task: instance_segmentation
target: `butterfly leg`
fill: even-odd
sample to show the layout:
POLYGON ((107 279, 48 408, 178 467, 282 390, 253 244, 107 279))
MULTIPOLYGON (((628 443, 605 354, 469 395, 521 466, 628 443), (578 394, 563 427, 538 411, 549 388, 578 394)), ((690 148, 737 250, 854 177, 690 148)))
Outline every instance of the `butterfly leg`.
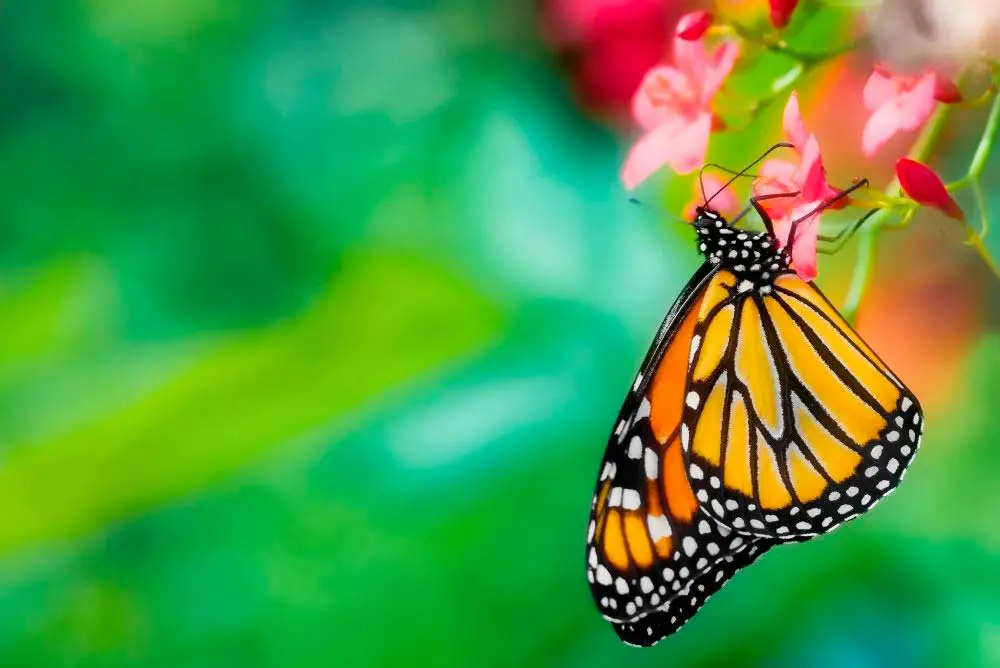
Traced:
POLYGON ((818 240, 824 242, 833 243, 833 245, 819 250, 822 254, 834 254, 840 251, 843 247, 863 225, 870 218, 881 209, 873 208, 867 212, 852 224, 843 228, 837 233, 833 235, 819 235, 818 240))

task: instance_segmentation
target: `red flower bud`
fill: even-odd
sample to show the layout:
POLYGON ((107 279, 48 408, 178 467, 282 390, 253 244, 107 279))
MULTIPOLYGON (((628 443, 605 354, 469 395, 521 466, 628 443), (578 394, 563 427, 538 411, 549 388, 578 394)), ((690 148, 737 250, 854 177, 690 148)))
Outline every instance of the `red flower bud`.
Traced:
POLYGON ((936 74, 935 79, 934 99, 939 102, 947 104, 951 104, 961 102, 963 98, 961 91, 955 83, 946 77, 936 74))
POLYGON ((953 198, 949 195, 943 182, 935 172, 925 165, 917 161, 907 158, 900 158, 896 164, 896 175, 902 189, 909 197, 920 204, 936 208, 951 217, 960 220, 965 220, 965 215, 953 198))
POLYGON ((702 37, 710 26, 713 20, 712 14, 705 11, 698 11, 683 15, 678 22, 676 29, 676 35, 681 39, 688 41, 696 41, 702 37))
POLYGON ((770 19, 775 28, 782 29, 789 23, 792 14, 798 4, 798 0, 769 0, 770 12, 770 19))

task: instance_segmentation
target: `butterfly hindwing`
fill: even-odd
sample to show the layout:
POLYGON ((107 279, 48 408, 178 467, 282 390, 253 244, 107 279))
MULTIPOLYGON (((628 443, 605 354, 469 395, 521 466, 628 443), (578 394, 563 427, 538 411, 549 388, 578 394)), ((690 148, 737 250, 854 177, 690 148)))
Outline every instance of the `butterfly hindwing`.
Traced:
POLYGON ((705 291, 721 291, 728 295, 712 308, 701 307, 694 335, 703 341, 701 349, 692 354, 683 421, 689 437, 685 447, 692 488, 704 509, 739 533, 784 540, 824 533, 865 511, 898 485, 920 441, 922 415, 918 402, 816 288, 790 272, 777 276, 766 291, 739 291, 734 274, 721 269, 705 291))
POLYGON ((768 547, 767 542, 736 535, 701 512, 686 475, 687 466, 681 447, 681 424, 684 384, 694 329, 701 304, 708 296, 703 286, 711 272, 704 268, 691 282, 664 322, 623 406, 609 440, 592 503, 587 542, 588 578, 595 603, 604 616, 620 627, 674 606, 658 627, 666 633, 641 631, 643 642, 654 642, 680 625, 701 606, 690 604, 692 582, 706 574, 724 573, 695 595, 702 602, 732 574, 717 565, 755 543, 754 556, 768 547), (683 592, 687 592, 689 603, 673 602, 683 592))
POLYGON ((710 569, 692 580, 667 603, 643 616, 627 622, 614 622, 613 627, 621 640, 631 645, 645 647, 652 646, 665 637, 675 632, 694 616, 708 598, 719 590, 736 572, 752 563, 776 543, 765 539, 748 538, 747 542, 714 563, 710 569))

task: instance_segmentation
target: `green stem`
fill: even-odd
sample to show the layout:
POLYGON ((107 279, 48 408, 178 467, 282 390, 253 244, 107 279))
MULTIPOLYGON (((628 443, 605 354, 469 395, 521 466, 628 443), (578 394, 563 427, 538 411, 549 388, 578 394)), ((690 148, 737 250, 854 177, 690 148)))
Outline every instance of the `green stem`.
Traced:
MULTIPOLYGON (((848 291, 841 311, 846 319, 853 325, 855 324, 860 303, 870 281, 874 263, 876 244, 876 235, 867 230, 859 239, 858 254, 848 291)), ((871 218, 873 222, 871 224, 873 228, 880 227, 885 218, 887 210, 883 210, 871 218)))
POLYGON ((978 210, 979 230, 975 230, 967 220, 964 224, 969 228, 970 244, 973 246, 992 272, 1000 279, 1000 269, 983 242, 988 229, 988 215, 980 181, 1000 129, 1000 95, 994 95, 983 133, 965 175, 961 178, 946 185, 947 190, 953 192, 968 188, 972 188, 975 204, 978 210))
POLYGON ((979 212, 980 224, 980 228, 977 235, 972 235, 978 237, 981 242, 987 233, 989 224, 986 206, 986 202, 982 188, 978 181, 973 181, 972 188, 976 205, 979 212))
POLYGON ((978 180, 984 169, 987 160, 995 142, 1000 123, 1000 96, 995 96, 992 103, 984 131, 968 169, 967 177, 978 180))
POLYGON ((783 38, 774 38, 755 32, 736 22, 731 22, 727 24, 736 35, 748 42, 756 44, 770 51, 784 55, 806 66, 811 67, 856 50, 860 42, 853 41, 831 50, 818 53, 803 52, 790 46, 783 38))

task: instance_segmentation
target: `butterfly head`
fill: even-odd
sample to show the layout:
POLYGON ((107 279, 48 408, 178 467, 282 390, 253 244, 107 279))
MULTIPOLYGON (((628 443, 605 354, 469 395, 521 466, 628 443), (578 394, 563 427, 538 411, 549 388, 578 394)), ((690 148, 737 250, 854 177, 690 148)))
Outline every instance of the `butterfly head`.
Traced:
POLYGON ((706 207, 698 207, 693 223, 698 235, 698 248, 707 261, 731 272, 739 279, 740 291, 756 290, 767 292, 777 276, 789 270, 789 257, 767 231, 749 232, 735 228, 719 213, 706 207))

